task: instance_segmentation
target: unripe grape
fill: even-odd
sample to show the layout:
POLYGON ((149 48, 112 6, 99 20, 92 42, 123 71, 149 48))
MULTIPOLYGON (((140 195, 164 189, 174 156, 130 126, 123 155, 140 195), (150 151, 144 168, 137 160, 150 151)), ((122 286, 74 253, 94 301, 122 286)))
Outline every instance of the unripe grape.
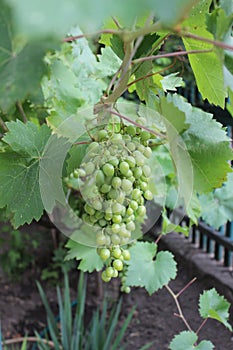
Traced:
POLYGON ((133 151, 136 149, 136 146, 134 142, 128 142, 127 145, 128 150, 132 152, 133 151))
POLYGON ((120 244, 121 240, 119 236, 120 235, 114 234, 111 236, 111 242, 115 245, 116 245, 120 244))
POLYGON ((130 254, 129 250, 123 250, 122 253, 124 260, 128 261, 129 259, 130 261, 130 254))
POLYGON ((130 168, 134 168, 136 164, 135 158, 131 156, 129 156, 124 160, 129 164, 130 168))
POLYGON ((112 220, 114 223, 119 223, 117 224, 121 223, 122 219, 122 216, 120 215, 113 215, 112 220))
POLYGON ((146 207, 142 205, 140 205, 137 210, 136 213, 137 215, 141 217, 145 216, 146 212, 146 207))
POLYGON ((128 191, 129 193, 132 189, 132 182, 128 179, 123 179, 121 185, 122 190, 127 193, 128 191))
POLYGON ((114 270, 116 270, 112 267, 110 266, 106 268, 105 272, 106 276, 112 278, 114 274, 114 270))
POLYGON ((98 141, 102 141, 104 139, 108 136, 108 132, 107 131, 103 129, 104 130, 100 130, 97 135, 98 141))
POLYGON ((131 292, 131 288, 129 286, 125 286, 127 287, 124 287, 124 291, 127 295, 128 294, 131 292))
POLYGON ((151 170, 149 166, 148 165, 144 165, 142 168, 143 175, 147 178, 149 178, 151 175, 151 170))
POLYGON ((110 139, 111 143, 115 144, 119 144, 117 143, 122 142, 122 135, 120 133, 117 133, 113 134, 113 135, 110 139))
POLYGON ((107 276, 105 271, 103 271, 101 275, 102 280, 105 282, 110 282, 111 279, 112 278, 107 276))
POLYGON ((120 230, 120 225, 117 223, 113 223, 111 227, 113 233, 118 233, 120 230))
POLYGON ((109 163, 107 163, 103 165, 102 169, 105 175, 109 177, 112 177, 114 174, 114 170, 115 170, 113 165, 109 163))
POLYGON ((140 189, 136 188, 134 188, 131 195, 133 200, 136 200, 140 198, 141 194, 141 193, 140 189))
POLYGON ((109 158, 108 163, 109 163, 115 167, 119 164, 119 159, 115 157, 114 157, 110 159, 109 158))
POLYGON ((98 186, 100 186, 104 184, 105 182, 105 176, 102 170, 97 170, 95 173, 95 181, 98 186))
POLYGON ((101 193, 103 193, 104 194, 109 192, 111 188, 111 186, 106 184, 103 184, 100 189, 101 193))
POLYGON ((153 195, 151 191, 149 190, 147 190, 144 192, 144 196, 146 200, 152 200, 153 199, 153 195))
POLYGON ((95 170, 95 166, 94 163, 90 162, 88 162, 87 164, 86 162, 84 169, 87 175, 91 175, 94 171, 95 170))
POLYGON ((123 262, 119 259, 117 259, 113 261, 113 267, 118 271, 122 271, 123 269, 123 262))
POLYGON ((101 248, 99 252, 99 255, 102 260, 105 261, 110 258, 110 250, 106 248, 101 248))
POLYGON ((128 173, 129 169, 129 164, 127 162, 123 161, 119 164, 119 169, 122 175, 126 175, 128 173))
POLYGON ((152 156, 152 151, 150 147, 148 146, 147 146, 144 151, 143 153, 146 158, 150 158, 151 154, 152 156))
POLYGON ((129 204, 129 205, 135 212, 138 208, 138 204, 135 200, 131 200, 129 204))
POLYGON ((127 230, 131 231, 131 232, 135 230, 135 225, 133 221, 131 221, 127 223, 126 226, 127 230))
POLYGON ((142 168, 140 167, 136 167, 133 172, 133 176, 137 179, 139 179, 142 175, 142 168))
POLYGON ((140 138, 141 136, 141 140, 146 141, 150 139, 151 137, 151 135, 148 131, 144 130, 145 131, 141 131, 140 138))
POLYGON ((135 136, 136 134, 136 127, 132 125, 128 125, 126 128, 126 132, 131 136, 135 136))
POLYGON ((113 177, 112 182, 111 184, 113 188, 117 189, 120 188, 121 184, 121 179, 118 177, 113 177))
POLYGON ((97 246, 104 246, 106 243, 106 236, 104 234, 100 234, 96 236, 96 242, 97 246))
POLYGON ((119 259, 122 253, 120 248, 114 248, 112 252, 112 256, 117 259, 119 259))

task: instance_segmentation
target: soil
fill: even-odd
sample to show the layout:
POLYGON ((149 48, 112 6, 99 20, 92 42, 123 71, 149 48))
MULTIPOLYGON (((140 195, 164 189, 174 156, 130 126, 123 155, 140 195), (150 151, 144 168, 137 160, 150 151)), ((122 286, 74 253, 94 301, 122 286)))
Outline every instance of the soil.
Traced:
MULTIPOLYGON (((178 312, 175 303, 165 288, 149 296, 145 290, 138 288, 133 288, 131 294, 123 296, 123 305, 121 319, 121 323, 129 312, 133 305, 137 305, 132 321, 126 333, 124 340, 126 350, 139 350, 144 345, 149 342, 154 342, 149 349, 156 350, 165 350, 169 349, 169 344, 176 333, 187 329, 181 319, 173 314, 178 312)), ((45 311, 39 296, 35 281, 40 279, 40 275, 37 269, 27 269, 18 281, 11 282, 8 277, 1 272, 0 277, 1 286, 0 291, 0 316, 3 335, 5 339, 14 337, 23 336, 24 334, 33 335, 35 330, 40 331, 46 327, 46 318, 45 311)), ((202 321, 198 313, 198 301, 200 293, 204 290, 212 287, 211 282, 202 278, 193 283, 190 287, 183 292, 179 299, 182 306, 183 312, 191 327, 195 331, 198 329, 202 321)), ((215 350, 233 350, 233 340, 232 333, 225 329, 225 327, 216 321, 209 319, 199 334, 199 340, 204 339, 212 341, 215 346, 215 350)), ((88 290, 86 304, 86 312, 90 315, 99 302, 96 285, 97 281, 96 276, 92 274, 88 276, 88 290)), ((170 286, 177 294, 193 277, 181 261, 178 265, 179 269, 178 277, 170 283, 170 286)), ((43 284, 44 290, 55 313, 57 309, 56 298, 56 287, 47 282, 43 284)), ((111 298, 117 298, 118 293, 114 285, 106 283, 104 287, 111 298)), ((75 288, 78 278, 78 272, 74 271, 71 275, 71 292, 74 298, 76 294, 75 288)), ((233 320, 232 309, 231 311, 231 325, 233 320)))

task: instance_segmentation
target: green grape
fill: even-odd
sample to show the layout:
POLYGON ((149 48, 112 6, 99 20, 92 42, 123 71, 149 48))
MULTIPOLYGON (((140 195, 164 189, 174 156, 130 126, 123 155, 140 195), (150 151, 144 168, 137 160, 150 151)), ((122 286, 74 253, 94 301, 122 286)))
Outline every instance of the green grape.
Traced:
POLYGON ((132 191, 132 182, 128 179, 123 179, 121 185, 122 190, 127 193, 132 191))
POLYGON ((87 162, 89 163, 86 163, 84 169, 87 175, 90 175, 94 172, 95 168, 95 164, 91 162, 87 162))
POLYGON ((113 135, 110 139, 111 143, 115 144, 119 144, 117 143, 122 142, 122 135, 120 133, 117 133, 113 134, 113 135))
POLYGON ((149 166, 148 165, 144 165, 142 168, 143 175, 147 178, 149 178, 151 175, 151 170, 149 166))
POLYGON ((97 211, 100 211, 102 208, 102 202, 101 204, 100 200, 96 199, 92 201, 91 204, 93 208, 97 211))
POLYGON ((91 151, 95 150, 96 152, 99 147, 100 149, 100 146, 98 142, 93 142, 89 144, 88 149, 88 153, 91 151))
POLYGON ((130 169, 126 174, 125 176, 128 178, 131 178, 133 175, 133 173, 130 169))
MULTIPOLYGON (((133 157, 134 155, 137 166, 143 166, 145 161, 144 158, 144 157, 140 151, 138 150, 137 150, 133 152, 133 157)), ((136 177, 135 174, 134 176, 136 177)))
POLYGON ((106 268, 105 272, 106 276, 112 278, 114 275, 114 270, 116 270, 112 267, 110 266, 106 268))
POLYGON ((129 205, 135 212, 138 208, 138 204, 135 200, 131 200, 129 204, 129 205))
POLYGON ((126 130, 127 134, 131 136, 135 136, 136 134, 136 127, 132 125, 128 125, 126 128, 126 130))
POLYGON ((105 248, 101 248, 99 252, 99 255, 102 260, 105 261, 110 258, 110 256, 111 254, 109 249, 105 248))
POLYGON ((117 223, 113 223, 115 224, 112 224, 111 228, 113 233, 118 233, 120 230, 120 225, 117 223))
POLYGON ((127 295, 128 294, 131 292, 131 288, 129 286, 125 286, 127 287, 124 287, 124 291, 127 295))
POLYGON ((84 207, 84 208, 87 214, 88 213, 90 215, 95 215, 95 209, 94 209, 91 207, 86 203, 84 207))
POLYGON ((119 259, 117 259, 113 261, 113 267, 118 271, 122 271, 123 269, 123 262, 119 259))
POLYGON ((125 201, 125 196, 124 192, 120 191, 118 195, 117 202, 121 204, 123 204, 125 201))
POLYGON ((107 223, 105 219, 104 220, 103 218, 98 221, 98 222, 101 227, 105 227, 107 223))
POLYGON ((85 170, 81 168, 80 168, 77 170, 78 172, 79 177, 85 177, 87 175, 85 170))
POLYGON ((142 191, 146 191, 148 188, 148 183, 144 181, 141 181, 139 184, 140 188, 142 191))
POLYGON ((104 212, 100 211, 96 211, 95 216, 97 219, 98 220, 103 218, 104 216, 104 212))
POLYGON ((141 197, 141 193, 140 189, 136 188, 134 188, 131 195, 133 200, 137 200, 141 197))
POLYGON ((126 229, 127 228, 122 228, 119 233, 120 238, 121 237, 130 238, 131 236, 131 232, 126 229))
POLYGON ((132 221, 128 222, 126 225, 126 229, 132 232, 133 231, 135 230, 135 223, 132 221))
POLYGON ((111 177, 115 174, 114 173, 115 170, 113 165, 109 163, 107 163, 103 165, 102 169, 105 175, 109 177, 111 177))
POLYGON ((143 217, 145 216, 146 212, 146 207, 142 205, 140 205, 137 210, 136 213, 138 216, 143 217))
POLYGON ((126 211, 126 214, 129 216, 133 214, 134 212, 134 210, 130 207, 128 207, 126 211))
POLYGON ((146 130, 142 131, 140 135, 141 139, 141 140, 146 141, 150 139, 151 138, 151 134, 147 131, 146 130))
POLYGON ((118 198, 119 192, 120 191, 115 190, 117 189, 111 188, 108 194, 108 198, 111 199, 117 200, 116 199, 118 198))
POLYGON ((120 256, 122 255, 122 252, 120 248, 114 248, 111 255, 113 255, 111 256, 117 259, 121 257, 120 256))
POLYGON ((114 157, 110 159, 109 158, 108 163, 114 166, 115 168, 119 163, 119 159, 115 157, 114 157))
POLYGON ((95 173, 95 181, 98 186, 100 186, 104 184, 105 182, 105 176, 102 170, 97 170, 95 173))
POLYGON ((116 202, 116 204, 115 202, 112 206, 112 211, 113 213, 118 215, 122 213, 123 207, 121 204, 116 202))
POLYGON ((112 220, 114 223, 119 223, 117 224, 121 223, 122 219, 122 216, 120 215, 115 214, 117 215, 113 215, 112 220))
POLYGON ((129 156, 124 160, 129 164, 130 168, 134 168, 136 164, 135 158, 133 156, 129 156))
POLYGON ((98 141, 102 141, 102 140, 107 138, 108 134, 108 132, 107 131, 103 129, 104 130, 100 130, 97 135, 98 141))
POLYGON ((151 191, 149 190, 147 190, 144 192, 144 196, 146 200, 152 200, 153 199, 153 195, 151 191))
POLYGON ((150 147, 148 146, 147 146, 144 151, 143 154, 146 158, 150 158, 151 154, 152 156, 152 151, 150 147))
POLYGON ((103 193, 104 194, 109 192, 111 188, 111 186, 106 184, 103 184, 100 189, 101 193, 103 193))
POLYGON ((105 271, 103 271, 101 275, 102 280, 105 282, 110 282, 111 279, 112 278, 107 276, 105 271))
POLYGON ((123 161, 121 163, 120 161, 119 168, 119 169, 122 175, 126 175, 128 173, 129 169, 129 164, 127 162, 123 161))
POLYGON ((128 142, 126 146, 127 146, 128 150, 132 152, 132 151, 136 150, 136 146, 134 142, 128 142))
POLYGON ((142 175, 142 168, 140 167, 136 167, 133 172, 133 176, 137 179, 139 179, 142 175))
POLYGON ((125 249, 127 250, 123 250, 122 253, 124 260, 128 261, 129 259, 130 261, 130 254, 129 250, 125 249))
POLYGON ((111 236, 111 242, 115 245, 116 245, 120 244, 121 240, 119 236, 120 235, 114 234, 111 236))
POLYGON ((121 187, 121 179, 118 177, 113 177, 112 182, 111 184, 113 188, 117 189, 121 187))
POLYGON ((102 246, 106 245, 106 236, 102 233, 98 234, 96 236, 96 242, 97 246, 102 246))
POLYGON ((114 273, 113 271, 113 276, 111 277, 115 278, 118 277, 118 273, 119 274, 117 270, 114 268, 113 269, 114 273))

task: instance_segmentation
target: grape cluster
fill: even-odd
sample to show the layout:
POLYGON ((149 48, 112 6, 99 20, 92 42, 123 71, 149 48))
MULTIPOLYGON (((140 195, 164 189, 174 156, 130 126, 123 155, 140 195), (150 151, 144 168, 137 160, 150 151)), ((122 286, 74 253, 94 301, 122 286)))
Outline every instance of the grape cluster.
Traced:
POLYGON ((149 188, 149 180, 151 173, 150 167, 146 164, 146 160, 151 156, 152 151, 148 144, 152 136, 150 133, 134 125, 121 125, 120 129, 116 131, 108 126, 95 132, 93 136, 93 140, 87 148, 86 154, 80 167, 74 170, 70 177, 79 179, 79 189, 82 195, 83 203, 83 207, 81 211, 81 217, 84 223, 95 227, 95 241, 98 253, 107 266, 102 275, 103 281, 108 281, 113 277, 117 277, 119 271, 122 271, 124 262, 130 258, 129 251, 121 247, 130 243, 132 239, 132 233, 137 229, 137 225, 144 221, 146 213, 145 201, 152 200, 153 196, 149 188))

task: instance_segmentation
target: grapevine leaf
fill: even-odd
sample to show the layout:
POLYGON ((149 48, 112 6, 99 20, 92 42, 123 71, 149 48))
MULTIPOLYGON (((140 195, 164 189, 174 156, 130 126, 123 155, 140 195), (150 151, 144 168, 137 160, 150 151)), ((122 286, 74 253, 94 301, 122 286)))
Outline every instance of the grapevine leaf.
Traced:
POLYGON ((217 229, 228 221, 233 221, 233 204, 232 200, 233 196, 233 173, 228 174, 228 178, 226 183, 220 188, 215 190, 215 191, 208 194, 202 194, 199 198, 201 205, 201 214, 202 218, 205 222, 211 226, 217 229))
MULTIPOLYGON (((233 158, 233 153, 229 146, 229 139, 221 124, 215 121, 212 117, 212 115, 192 106, 181 97, 177 95, 169 96, 169 101, 172 101, 186 116, 186 123, 190 124, 190 127, 181 135, 185 144, 191 160, 194 176, 194 190, 200 193, 209 192, 215 188, 220 187, 227 177, 227 173, 231 171, 228 161, 233 158)), ((182 167, 182 159, 179 165, 182 167)))
POLYGON ((126 284, 130 286, 138 286, 143 287, 147 290, 150 295, 159 289, 168 284, 170 280, 176 278, 176 263, 173 256, 170 252, 166 251, 162 251, 157 254, 157 247, 154 243, 144 242, 138 242, 130 248, 131 259, 129 262, 126 277, 126 284))
POLYGON ((216 320, 220 322, 226 326, 231 332, 232 330, 232 326, 228 323, 229 315, 229 311, 230 303, 222 296, 218 294, 216 290, 213 288, 210 290, 206 291, 205 290, 201 296, 200 294, 199 303, 199 310, 201 317, 205 318, 211 318, 216 320))
MULTIPOLYGON (((183 37, 183 40, 186 50, 211 50, 210 52, 191 55, 189 55, 189 59, 196 81, 198 89, 201 94, 203 99, 207 98, 209 102, 224 108, 226 93, 224 86, 224 80, 222 64, 222 54, 220 54, 219 50, 214 48, 212 44, 206 43, 203 41, 183 37)), ((213 39, 213 35, 206 29, 206 13, 208 13, 211 0, 201 0, 194 7, 187 20, 183 22, 183 26, 188 29, 189 32, 203 37, 207 39, 213 39)))
POLYGON ((169 346, 169 350, 195 350, 193 349, 200 350, 212 350, 214 349, 214 345, 209 341, 203 340, 199 345, 195 346, 194 345, 197 341, 198 340, 198 336, 193 332, 189 331, 182 331, 182 332, 174 337, 169 346))
POLYGON ((47 42, 40 43, 36 42, 32 43, 26 43, 16 40, 12 32, 12 22, 11 14, 8 8, 1 2, 0 23, 0 101, 0 107, 6 114, 14 105, 18 101, 24 100, 28 95, 39 88, 39 82, 46 70, 46 68, 43 62, 43 58, 48 44, 47 42))
POLYGON ((182 78, 177 76, 179 74, 178 72, 176 73, 172 73, 168 75, 165 76, 161 81, 162 86, 164 91, 167 92, 168 90, 171 91, 177 91, 176 87, 183 87, 184 85, 183 79, 182 78))
POLYGON ((44 125, 40 128, 32 122, 28 122, 25 124, 17 119, 16 122, 7 122, 6 124, 8 128, 9 132, 4 136, 3 141, 10 145, 12 149, 16 152, 30 156, 32 158, 39 158, 43 151, 45 145, 50 135, 50 131, 46 125, 44 125))
POLYGON ((99 62, 98 66, 99 74, 97 72, 98 77, 101 78, 108 76, 111 76, 117 72, 117 71, 120 67, 122 62, 119 58, 110 47, 106 47, 101 49, 101 55, 98 55, 99 62))
POLYGON ((83 245, 72 240, 69 240, 66 245, 66 246, 69 250, 66 257, 66 260, 76 259, 77 260, 81 260, 78 267, 81 271, 92 273, 94 270, 99 271, 103 268, 103 262, 97 252, 95 247, 91 247, 83 245))
POLYGON ((0 208, 6 207, 13 217, 12 222, 16 228, 25 223, 30 223, 34 218, 38 221, 43 212, 43 204, 41 198, 39 184, 39 164, 43 151, 43 149, 50 135, 50 131, 46 125, 39 128, 29 121, 26 125, 18 121, 14 122, 8 123, 9 131, 4 138, 4 141, 10 145, 15 152, 8 150, 0 154, 0 208), (26 128, 23 130, 23 126, 26 128))

